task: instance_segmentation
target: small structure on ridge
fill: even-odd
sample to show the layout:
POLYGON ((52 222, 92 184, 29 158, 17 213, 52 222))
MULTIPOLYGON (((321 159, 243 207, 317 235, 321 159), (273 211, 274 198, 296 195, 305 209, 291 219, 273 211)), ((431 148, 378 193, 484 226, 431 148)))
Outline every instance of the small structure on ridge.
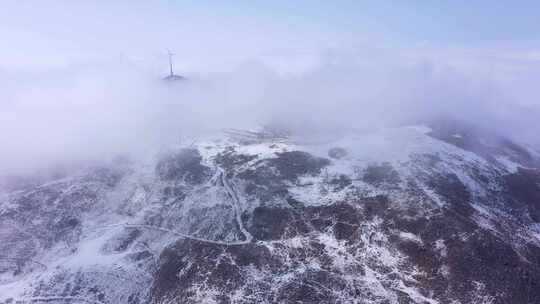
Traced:
POLYGON ((168 53, 169 59, 170 74, 162 79, 169 82, 183 80, 186 80, 186 78, 182 76, 174 74, 173 67, 173 62, 172 57, 176 54, 172 53, 169 49, 168 53))

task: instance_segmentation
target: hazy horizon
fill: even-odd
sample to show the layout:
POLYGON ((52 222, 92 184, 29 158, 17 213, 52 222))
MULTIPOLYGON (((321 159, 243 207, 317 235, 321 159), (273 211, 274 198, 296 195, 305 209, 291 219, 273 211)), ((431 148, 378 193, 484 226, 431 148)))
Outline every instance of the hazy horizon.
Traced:
POLYGON ((531 1, 509 7, 499 3, 448 1, 432 4, 416 1, 377 5, 359 1, 318 2, 239 2, 231 3, 206 1, 108 2, 76 3, 65 1, 6 1, 0 16, 2 20, 0 59, 0 138, 3 148, 0 154, 0 169, 5 172, 54 162, 96 157, 167 144, 182 135, 205 129, 252 126, 276 121, 313 128, 375 128, 445 116, 477 124, 531 145, 538 145, 540 106, 538 82, 540 78, 540 19, 536 15, 540 5, 531 1), (160 79, 168 73, 167 48, 175 52, 175 72, 191 79, 188 83, 174 87, 163 85, 160 79))

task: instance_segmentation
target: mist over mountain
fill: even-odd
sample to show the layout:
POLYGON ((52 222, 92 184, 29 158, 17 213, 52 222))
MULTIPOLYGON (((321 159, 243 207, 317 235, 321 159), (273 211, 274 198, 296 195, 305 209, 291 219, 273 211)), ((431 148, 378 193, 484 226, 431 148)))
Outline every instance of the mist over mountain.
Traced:
POLYGON ((53 72, 27 73, 3 73, 2 78, 6 80, 0 123, 3 130, 0 139, 3 147, 0 164, 6 170, 27 170, 62 161, 77 161, 114 156, 118 154, 142 154, 155 151, 177 142, 182 137, 196 137, 201 133, 228 128, 251 128, 269 124, 281 124, 302 134, 332 132, 347 130, 370 130, 407 124, 424 123, 443 118, 465 122, 537 147, 536 131, 538 127, 538 103, 534 94, 536 76, 523 72, 492 71, 487 77, 484 69, 471 71, 460 70, 439 62, 422 61, 409 63, 395 54, 374 58, 362 57, 364 61, 342 58, 338 63, 328 62, 300 74, 283 74, 276 68, 262 62, 253 61, 239 66, 228 72, 193 75, 191 80, 180 85, 165 85, 152 73, 131 62, 109 62, 63 68, 53 72), (521 81, 522 91, 515 93, 516 87, 509 85, 521 81))
POLYGON ((243 2, 185 1, 78 2, 55 0, 44 2, 7 0, 0 11, 0 241, 0 304, 44 303, 141 304, 202 303, 244 304, 253 303, 467 304, 540 303, 540 79, 539 3, 527 1, 510 5, 481 0, 465 4, 455 1, 422 2, 302 1, 243 2))

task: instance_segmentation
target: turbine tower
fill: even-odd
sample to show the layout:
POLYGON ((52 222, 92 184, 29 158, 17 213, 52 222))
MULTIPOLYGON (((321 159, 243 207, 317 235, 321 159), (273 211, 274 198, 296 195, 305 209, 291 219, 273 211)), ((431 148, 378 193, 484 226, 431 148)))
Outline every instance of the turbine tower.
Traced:
POLYGON ((173 64, 172 57, 176 54, 172 53, 169 49, 168 51, 169 60, 170 70, 170 76, 173 76, 174 75, 173 70, 173 64))
POLYGON ((168 54, 169 62, 170 73, 168 76, 164 77, 164 80, 169 81, 173 81, 182 80, 186 79, 184 77, 179 75, 175 75, 173 69, 173 61, 172 59, 175 54, 168 50, 168 54))

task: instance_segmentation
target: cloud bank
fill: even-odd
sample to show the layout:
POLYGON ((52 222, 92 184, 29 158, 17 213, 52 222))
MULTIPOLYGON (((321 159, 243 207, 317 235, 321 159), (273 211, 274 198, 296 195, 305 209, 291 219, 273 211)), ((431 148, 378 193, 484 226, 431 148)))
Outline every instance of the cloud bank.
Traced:
POLYGON ((298 62, 298 56, 253 60, 237 66, 226 72, 189 75, 190 81, 168 86, 154 73, 133 61, 88 63, 42 72, 26 72, 0 71, 0 79, 4 87, 0 95, 0 169, 4 172, 19 172, 55 163, 107 158, 119 154, 136 155, 158 150, 185 138, 225 128, 249 128, 268 123, 283 124, 300 133, 354 129, 361 130, 429 121, 438 117, 450 117, 479 125, 536 146, 539 142, 536 132, 540 129, 540 94, 537 84, 540 80, 540 61, 504 57, 482 61, 483 55, 440 52, 436 56, 416 53, 412 50, 395 52, 374 49, 345 53, 326 53, 308 68, 289 73, 287 61, 298 62))

